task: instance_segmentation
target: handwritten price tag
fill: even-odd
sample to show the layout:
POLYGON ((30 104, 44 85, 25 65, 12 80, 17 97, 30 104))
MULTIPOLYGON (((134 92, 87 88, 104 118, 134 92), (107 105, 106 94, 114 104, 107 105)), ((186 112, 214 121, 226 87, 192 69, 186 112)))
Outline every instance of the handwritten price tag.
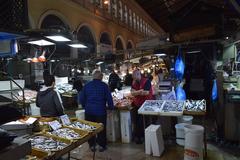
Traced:
POLYGON ((49 122, 49 124, 53 130, 56 130, 62 127, 62 126, 57 120, 53 120, 55 121, 49 122))
POLYGON ((70 125, 71 123, 69 118, 68 115, 62 115, 61 117, 60 115, 61 122, 62 120, 63 125, 70 125))

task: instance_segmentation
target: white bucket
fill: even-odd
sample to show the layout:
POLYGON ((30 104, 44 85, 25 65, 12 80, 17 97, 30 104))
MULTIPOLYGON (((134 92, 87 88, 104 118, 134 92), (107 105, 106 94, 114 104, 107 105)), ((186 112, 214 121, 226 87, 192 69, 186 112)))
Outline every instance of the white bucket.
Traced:
POLYGON ((184 160, 203 160, 203 138, 204 128, 202 126, 198 125, 187 125, 184 127, 185 135, 185 141, 184 156, 184 160))
POLYGON ((79 110, 75 111, 75 112, 77 120, 78 119, 83 119, 84 121, 85 117, 85 110, 79 110))
POLYGON ((177 116, 178 122, 179 123, 183 123, 192 124, 193 116, 179 116, 178 118, 177 116))
POLYGON ((184 126, 189 125, 186 123, 180 123, 175 125, 176 133, 176 143, 179 145, 184 146, 185 142, 185 140, 180 138, 185 138, 184 130, 184 126))

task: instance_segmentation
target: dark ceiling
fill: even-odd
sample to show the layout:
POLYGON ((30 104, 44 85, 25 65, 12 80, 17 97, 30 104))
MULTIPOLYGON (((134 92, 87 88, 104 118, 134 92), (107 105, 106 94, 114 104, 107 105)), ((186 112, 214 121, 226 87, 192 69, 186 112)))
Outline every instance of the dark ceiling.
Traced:
MULTIPOLYGON (((201 29, 201 27, 208 26, 214 26, 214 37, 217 38, 228 35, 232 34, 238 30, 240 25, 240 13, 237 12, 230 1, 231 0, 136 0, 151 17, 167 32, 171 34, 175 34, 183 31, 185 32, 197 27, 201 29)), ((202 33, 198 31, 197 33, 202 33)))

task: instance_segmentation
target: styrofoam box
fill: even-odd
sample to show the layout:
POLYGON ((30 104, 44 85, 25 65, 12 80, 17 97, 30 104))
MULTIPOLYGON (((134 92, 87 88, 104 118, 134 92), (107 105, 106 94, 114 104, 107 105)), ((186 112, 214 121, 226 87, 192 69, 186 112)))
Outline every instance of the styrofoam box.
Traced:
POLYGON ((40 107, 39 109, 36 105, 36 103, 31 103, 30 106, 31 115, 36 116, 40 116, 40 107))
POLYGON ((81 109, 83 110, 77 110, 76 109, 75 114, 77 118, 78 119, 83 119, 84 121, 85 117, 85 110, 81 109))
POLYGON ((120 111, 121 127, 121 138, 123 143, 130 143, 132 138, 132 128, 131 113, 130 111, 120 111))
POLYGON ((107 128, 106 126, 107 134, 107 140, 111 142, 116 142, 120 137, 120 128, 119 113, 117 110, 108 110, 107 113, 107 128))
MULTIPOLYGON (((0 91, 2 91, 11 90, 11 81, 0 81, 0 91)), ((25 80, 15 80, 16 83, 22 87, 20 88, 24 88, 25 86, 25 80)), ((12 82, 12 89, 20 89, 17 85, 12 82)))
POLYGON ((13 132, 14 133, 18 136, 22 136, 26 134, 32 134, 33 125, 25 124, 20 122, 16 122, 16 124, 13 120, 13 122, 7 123, 1 126, 1 128, 7 131, 13 132))
POLYGON ((161 156, 162 152, 163 154, 164 148, 164 142, 163 140, 161 126, 159 125, 150 125, 145 131, 145 153, 147 154, 151 154, 152 152, 153 156, 161 156))

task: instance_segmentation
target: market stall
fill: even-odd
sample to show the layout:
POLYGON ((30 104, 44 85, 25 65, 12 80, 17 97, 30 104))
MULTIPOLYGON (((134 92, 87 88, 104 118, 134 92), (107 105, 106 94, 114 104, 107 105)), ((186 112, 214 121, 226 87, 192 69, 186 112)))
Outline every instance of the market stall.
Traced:
MULTIPOLYGON (((206 101, 204 100, 188 100, 184 101, 168 100, 146 100, 143 105, 139 108, 138 113, 143 115, 143 120, 144 128, 146 128, 145 119, 145 115, 154 116, 167 116, 176 117, 180 116, 185 115, 202 116, 203 120, 203 126, 205 127, 206 104, 206 101)), ((206 132, 204 129, 204 146, 205 154, 204 152, 205 158, 207 155, 207 147, 206 132)))
MULTIPOLYGON (((17 121, 11 123, 11 131, 17 131, 21 126, 19 122, 30 124, 29 123, 33 124, 32 132, 27 132, 29 133, 22 136, 25 140, 26 139, 30 140, 32 150, 26 158, 31 160, 38 159, 56 159, 66 154, 70 157, 70 151, 71 151, 87 141, 98 133, 103 129, 103 125, 99 123, 96 123, 83 120, 79 120, 75 118, 69 119, 67 115, 65 115, 58 118, 32 117, 26 117, 17 121)), ((8 129, 10 128, 5 128, 8 129)))

